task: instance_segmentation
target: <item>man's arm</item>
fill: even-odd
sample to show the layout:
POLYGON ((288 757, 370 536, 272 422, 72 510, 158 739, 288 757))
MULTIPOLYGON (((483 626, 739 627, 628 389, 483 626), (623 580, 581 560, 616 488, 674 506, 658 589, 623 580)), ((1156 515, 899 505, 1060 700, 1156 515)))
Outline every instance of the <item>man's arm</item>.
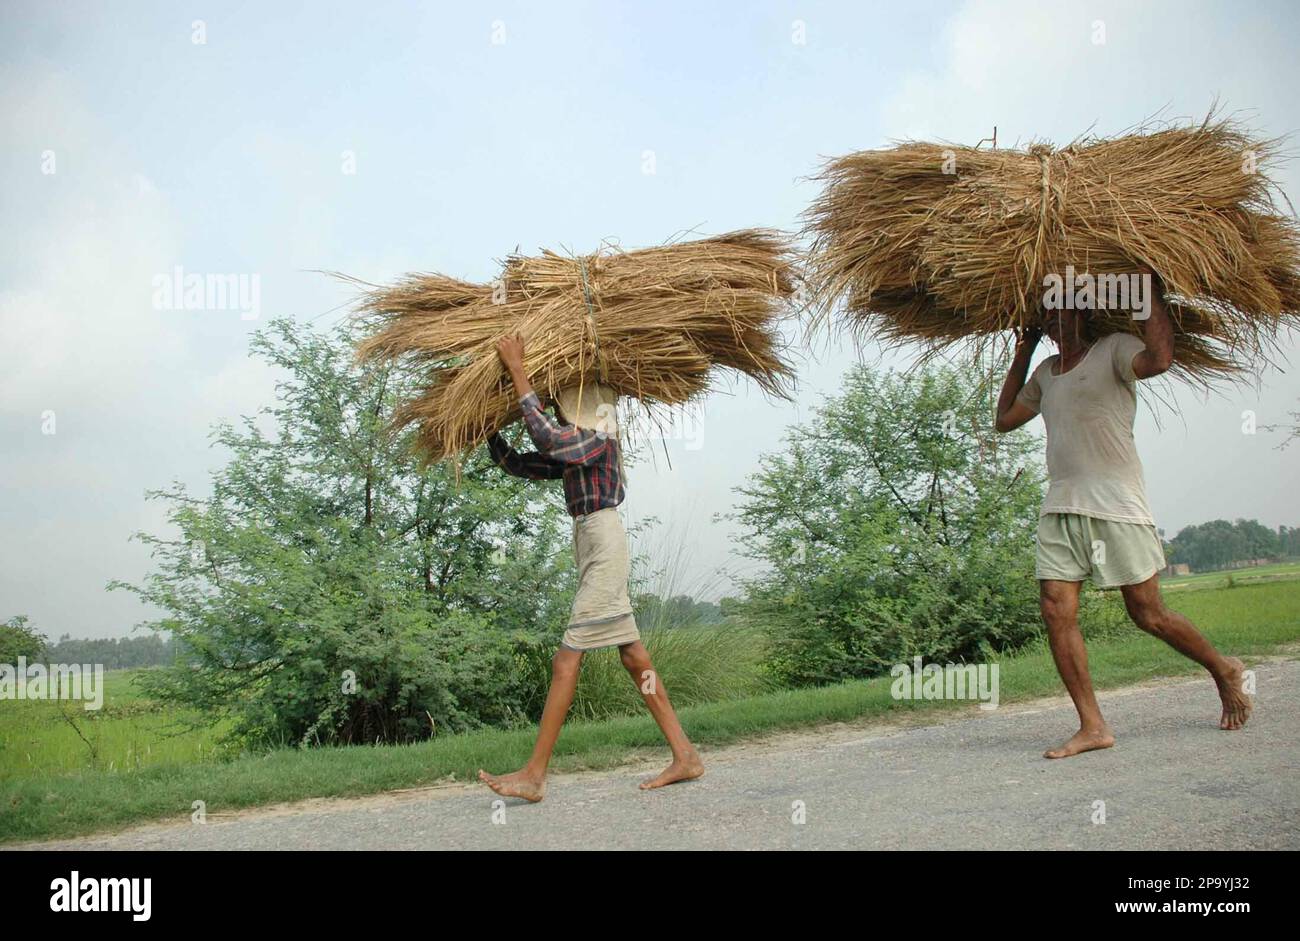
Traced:
POLYGON ((1173 327, 1162 297, 1162 286, 1153 278, 1153 289, 1150 301, 1150 314, 1143 328, 1144 349, 1136 354, 1132 361, 1132 370, 1137 380, 1146 379, 1165 373, 1173 365, 1173 327))
POLYGON ((1020 427, 1035 417, 1037 411, 1028 407, 1017 398, 1024 386, 1032 356, 1041 336, 1041 330, 1037 327, 1029 327, 1022 333, 1015 349, 1013 359, 999 396, 995 421, 996 431, 1005 433, 1020 427))
POLYGON ((517 334, 503 337, 497 341, 497 350, 499 357, 509 373, 516 391, 517 398, 522 399, 533 392, 531 385, 523 364, 524 349, 522 337, 517 334))
POLYGON ((521 454, 507 444, 499 433, 493 433, 487 441, 492 460, 507 473, 513 476, 534 480, 549 479, 557 479, 563 477, 564 465, 537 452, 521 454))
POLYGON ((498 340, 497 350, 510 375, 518 396, 527 430, 538 449, 547 458, 565 465, 585 465, 596 459, 608 445, 605 437, 595 431, 555 423, 542 411, 540 401, 532 388, 523 365, 523 341, 516 335, 498 340))

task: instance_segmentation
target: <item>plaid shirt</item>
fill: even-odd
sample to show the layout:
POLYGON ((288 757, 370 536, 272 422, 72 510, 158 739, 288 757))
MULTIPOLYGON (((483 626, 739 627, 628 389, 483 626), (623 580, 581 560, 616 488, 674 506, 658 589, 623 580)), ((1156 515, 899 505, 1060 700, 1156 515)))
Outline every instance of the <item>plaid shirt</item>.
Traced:
POLYGON ((527 430, 539 451, 520 455, 495 432, 487 441, 493 461, 509 474, 528 479, 563 479, 566 505, 569 512, 574 518, 619 505, 625 497, 617 437, 603 433, 557 423, 545 414, 535 393, 530 393, 519 400, 527 430))

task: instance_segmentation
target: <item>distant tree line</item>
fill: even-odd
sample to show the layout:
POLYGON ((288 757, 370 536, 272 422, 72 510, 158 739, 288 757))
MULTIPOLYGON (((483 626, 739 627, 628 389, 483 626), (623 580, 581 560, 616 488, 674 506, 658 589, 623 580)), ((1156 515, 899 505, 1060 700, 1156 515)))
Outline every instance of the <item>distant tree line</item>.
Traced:
POLYGON ((634 604, 634 614, 639 625, 643 627, 682 627, 696 625, 710 625, 720 623, 724 617, 722 609, 718 603, 707 601, 698 601, 688 595, 680 594, 665 598, 651 593, 637 595, 634 604))
POLYGON ((57 642, 48 646, 44 659, 52 663, 75 663, 102 664, 106 670, 127 669, 171 665, 175 658, 176 645, 172 639, 153 633, 145 636, 101 639, 75 639, 64 633, 57 642))
POLYGON ((16 665, 20 656, 30 663, 99 664, 107 670, 127 669, 167 665, 174 663, 177 647, 173 639, 154 633, 145 636, 97 639, 75 639, 66 633, 52 644, 30 624, 30 619, 24 615, 16 615, 0 625, 0 663, 16 665))
POLYGON ((1276 560, 1300 555, 1300 527, 1281 526, 1275 531, 1254 520, 1239 519, 1234 522, 1219 519, 1183 528, 1166 545, 1168 559, 1172 563, 1185 563, 1194 571, 1212 571, 1259 559, 1276 560))

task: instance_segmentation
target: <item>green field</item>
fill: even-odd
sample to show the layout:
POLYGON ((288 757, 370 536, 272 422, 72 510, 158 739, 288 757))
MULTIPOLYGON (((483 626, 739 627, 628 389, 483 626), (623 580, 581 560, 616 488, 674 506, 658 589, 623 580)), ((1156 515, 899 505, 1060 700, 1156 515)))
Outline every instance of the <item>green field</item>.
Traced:
POLYGON ((1201 573, 1160 579, 1162 587, 1169 590, 1182 589, 1220 588, 1225 587, 1230 583, 1234 585, 1247 585, 1265 582, 1300 578, 1300 562, 1284 562, 1265 566, 1201 573))
POLYGON ((196 763, 219 757, 224 751, 217 743, 224 725, 201 722, 199 717, 156 704, 143 697, 134 682, 137 671, 113 671, 105 673, 103 706, 98 710, 85 710, 84 704, 51 700, 7 702, 0 705, 0 784, 18 778, 45 776, 69 771, 98 770, 110 773, 137 771, 148 767, 196 763))
MULTIPOLYGON (((66 721, 57 705, 43 702, 0 703, 0 841, 48 838, 116 828, 150 819, 187 820, 194 801, 203 800, 209 813, 311 797, 351 796, 471 778, 479 767, 500 771, 520 766, 532 745, 533 729, 487 731, 441 737, 415 745, 295 750, 229 757, 216 744, 220 728, 185 731, 178 722, 186 717, 164 711, 139 697, 126 674, 112 674, 103 710, 93 719, 76 716, 81 734, 66 721)), ((686 730, 700 745, 717 746, 772 732, 834 722, 906 718, 917 713, 974 709, 970 703, 897 701, 891 698, 889 677, 813 689, 787 690, 688 706, 679 710, 686 730)), ((1248 658, 1275 653, 1300 639, 1300 579, 1175 592, 1169 602, 1192 619, 1224 651, 1248 658)), ((667 756, 657 729, 646 716, 571 722, 559 741, 554 770, 612 767, 647 752, 667 756)), ((1090 659, 1096 685, 1105 689, 1158 677, 1192 675, 1200 668, 1135 629, 1090 643, 1090 659)), ((1001 661, 1001 702, 1013 702, 1063 692, 1047 649, 1040 643, 1001 661)), ((612 662, 593 667, 618 676, 612 662)), ((671 691, 672 673, 663 670, 671 691)))

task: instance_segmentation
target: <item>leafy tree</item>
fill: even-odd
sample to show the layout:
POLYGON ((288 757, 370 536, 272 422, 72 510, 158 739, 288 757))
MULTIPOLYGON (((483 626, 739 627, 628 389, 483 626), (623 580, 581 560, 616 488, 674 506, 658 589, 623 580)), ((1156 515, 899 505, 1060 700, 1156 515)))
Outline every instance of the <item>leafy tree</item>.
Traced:
POLYGON ((18 657, 25 657, 28 662, 40 661, 46 651, 46 638, 29 625, 29 618, 25 615, 16 615, 0 625, 0 664, 6 664, 17 667, 18 657))
POLYGON ((1186 563, 1195 571, 1210 571, 1225 568, 1236 562, 1264 558, 1276 558, 1287 553, 1285 526, 1275 533, 1255 520, 1238 519, 1235 523, 1220 519, 1185 527, 1169 543, 1171 562, 1186 563))
POLYGON ((396 404, 411 393, 416 377, 401 370, 357 366, 351 353, 354 338, 346 325, 324 335, 282 319, 255 336, 250 348, 280 372, 276 404, 235 426, 222 424, 212 437, 231 457, 213 476, 211 496, 195 497, 180 483, 148 495, 166 502, 176 535, 138 535, 154 552, 158 569, 139 587, 116 582, 167 613, 146 626, 171 633, 185 649, 183 663, 148 675, 143 682, 154 696, 236 719, 237 734, 250 743, 340 743, 409 741, 437 733, 519 721, 525 698, 515 661, 533 645, 553 643, 563 629, 569 603, 570 538, 557 487, 521 486, 491 465, 483 449, 456 472, 444 466, 421 467, 410 451, 411 435, 389 427, 396 404))
POLYGON ((848 376, 842 393, 823 404, 812 421, 789 431, 783 452, 763 457, 758 472, 738 491, 743 499, 736 517, 745 525, 745 552, 766 564, 764 573, 746 584, 746 597, 736 605, 745 618, 767 628, 772 640, 771 667, 782 680, 793 685, 822 683, 877 674, 917 654, 932 660, 976 657, 992 649, 1012 648, 1039 634, 1037 587, 1033 577, 1035 526, 1043 492, 1037 440, 1026 431, 998 436, 992 427, 992 395, 982 378, 972 372, 945 365, 899 375, 860 367, 848 376))
POLYGON ((1251 560, 1276 557, 1280 551, 1280 543, 1278 534, 1254 520, 1237 519, 1234 527, 1241 533, 1245 546, 1245 555, 1242 560, 1251 560))
POLYGON ((720 617, 723 621, 739 616, 743 602, 735 597, 728 596, 720 599, 718 603, 720 617))
POLYGON ((1300 527, 1290 527, 1283 525, 1278 529, 1279 553, 1282 557, 1292 558, 1300 556, 1300 527))

